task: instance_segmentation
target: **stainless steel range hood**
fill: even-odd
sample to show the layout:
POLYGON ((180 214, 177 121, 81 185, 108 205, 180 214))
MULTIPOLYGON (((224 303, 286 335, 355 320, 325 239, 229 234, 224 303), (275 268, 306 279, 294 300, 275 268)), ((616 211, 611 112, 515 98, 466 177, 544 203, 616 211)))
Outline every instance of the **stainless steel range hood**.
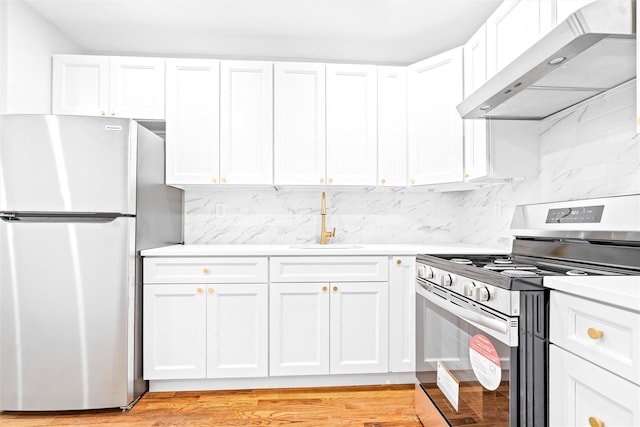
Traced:
POLYGON ((463 119, 475 119, 482 118, 539 120, 610 89, 636 77, 635 0, 600 0, 586 6, 574 13, 488 81, 456 107, 463 119))

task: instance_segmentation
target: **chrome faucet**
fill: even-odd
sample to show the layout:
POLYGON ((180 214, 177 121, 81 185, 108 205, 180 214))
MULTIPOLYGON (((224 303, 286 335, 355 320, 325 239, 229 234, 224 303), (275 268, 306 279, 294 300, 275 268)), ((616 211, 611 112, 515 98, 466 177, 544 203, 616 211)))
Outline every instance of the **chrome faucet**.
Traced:
POLYGON ((335 226, 332 231, 326 231, 326 197, 325 192, 322 192, 321 205, 321 219, 322 217, 321 226, 321 233, 320 244, 327 244, 327 238, 334 237, 336 231, 335 226))

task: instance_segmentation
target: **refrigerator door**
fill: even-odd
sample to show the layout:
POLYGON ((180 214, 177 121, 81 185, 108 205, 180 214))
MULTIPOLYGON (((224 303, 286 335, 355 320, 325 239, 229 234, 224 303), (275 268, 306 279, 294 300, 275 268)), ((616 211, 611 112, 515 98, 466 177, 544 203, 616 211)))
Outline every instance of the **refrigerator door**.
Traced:
POLYGON ((98 218, 93 221, 65 222, 59 217, 50 222, 45 218, 32 218, 24 221, 0 219, 0 410, 37 411, 124 407, 133 400, 133 319, 135 283, 134 276, 135 254, 134 245, 135 217, 98 218))
POLYGON ((135 174, 136 156, 135 123, 125 119, 96 117, 37 115, 0 115, 0 211, 65 212, 112 212, 128 214, 135 214, 135 174))

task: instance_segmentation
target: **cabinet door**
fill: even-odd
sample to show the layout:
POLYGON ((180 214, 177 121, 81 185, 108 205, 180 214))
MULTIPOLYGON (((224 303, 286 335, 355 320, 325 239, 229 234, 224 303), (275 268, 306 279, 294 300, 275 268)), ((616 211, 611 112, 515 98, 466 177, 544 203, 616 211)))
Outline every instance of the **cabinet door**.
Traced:
POLYGON ((415 283, 416 279, 415 257, 405 256, 399 257, 390 257, 389 274, 389 365, 391 372, 415 372, 415 326, 416 322, 415 309, 415 283))
POLYGON ((206 296, 203 288, 196 285, 176 284, 172 285, 143 285, 143 375, 145 380, 166 379, 182 379, 205 378, 206 370, 206 296))
POLYGON ((535 43, 540 38, 540 0, 505 0, 487 20, 487 70, 489 79, 535 43))
POLYGON ((407 95, 406 67, 378 67, 378 153, 377 157, 378 163, 378 177, 377 184, 383 186, 406 186, 407 160, 407 95))
POLYGON ((110 57, 110 116, 143 119, 165 119, 165 63, 163 58, 115 57, 110 57))
POLYGON ((274 180, 275 185, 311 185, 324 184, 325 180, 325 65, 310 63, 275 63, 274 68, 274 154, 275 163, 274 180))
POLYGON ((640 387, 554 345, 550 345, 549 390, 549 425, 554 426, 636 426, 640 425, 640 387))
POLYGON ((268 284, 219 284, 207 286, 207 378, 254 377, 266 377, 268 373, 268 284))
POLYGON ((377 152, 377 124, 376 65, 351 65, 329 64, 326 66, 327 78, 327 179, 329 184, 346 185, 376 185, 377 152))
POLYGON ((270 283, 270 376, 329 374, 329 296, 328 283, 270 283))
POLYGON ((330 320, 330 374, 377 373, 388 372, 388 282, 353 282, 349 283, 331 283, 330 320))
POLYGON ((221 183, 234 184, 260 184, 269 185, 273 183, 273 75, 271 62, 247 61, 221 61, 220 114, 220 169, 221 183))
POLYGON ((219 61, 206 59, 167 59, 166 64, 166 184, 216 184, 219 178, 219 61))
MULTIPOLYGON (((486 176, 487 172, 487 122, 483 119, 477 120, 464 120, 464 179, 473 179, 486 176)), ((470 95, 486 82, 487 78, 486 31, 486 23, 478 30, 464 46, 464 87, 465 97, 470 95)))
POLYGON ((410 66, 408 70, 409 86, 409 185, 416 185, 458 182, 462 180, 463 160, 463 123, 456 107, 463 99, 462 48, 456 48, 410 66))
POLYGON ((73 55, 53 55, 52 79, 52 114, 84 115, 95 116, 106 115, 109 108, 109 57, 105 56, 73 55))

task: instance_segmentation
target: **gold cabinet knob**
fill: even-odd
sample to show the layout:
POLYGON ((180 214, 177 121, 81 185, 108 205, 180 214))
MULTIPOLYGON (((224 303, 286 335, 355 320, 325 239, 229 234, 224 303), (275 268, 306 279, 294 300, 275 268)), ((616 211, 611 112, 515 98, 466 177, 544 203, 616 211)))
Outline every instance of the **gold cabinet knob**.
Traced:
POLYGON ((333 289, 333 291, 338 291, 338 287, 336 286, 334 286, 333 289))
POLYGON ((331 178, 330 178, 328 179, 328 183, 331 183, 329 184, 333 183, 333 179, 331 178))
POLYGON ((414 184, 415 182, 415 181, 412 177, 409 182, 411 183, 409 184, 414 184))
POLYGON ((328 288, 326 287, 328 286, 323 286, 322 289, 323 292, 326 292, 328 288))
POLYGON ((588 419, 590 427, 604 427, 605 425, 604 421, 601 420, 595 417, 589 417, 589 419, 588 419))
POLYGON ((212 294, 214 291, 214 289, 212 288, 208 288, 208 293, 212 294))
POLYGON ((105 116, 106 114, 104 110, 101 110, 100 113, 100 115, 105 116))
POLYGON ((226 178, 222 177, 224 178, 221 178, 221 183, 226 183, 227 182, 226 178))
POLYGON ((325 178, 320 178, 319 182, 322 184, 323 184, 325 180, 323 179, 325 178))
POLYGON ((115 111, 112 110, 111 112, 111 116, 115 116, 116 112, 115 114, 115 111))
POLYGON ((382 185, 386 184, 386 179, 382 178, 380 182, 381 182, 382 185))
POLYGON ((596 340, 602 338, 604 334, 604 332, 596 328, 588 328, 587 333, 590 338, 594 340, 596 340))
POLYGON ((208 272, 209 274, 209 269, 207 268, 203 268, 203 273, 207 274, 208 272))
POLYGON ((213 183, 217 183, 217 179, 216 177, 212 177, 211 180, 213 183))
POLYGON ((400 265, 402 262, 399 258, 396 262, 396 264, 400 265))
POLYGON ((469 178, 470 176, 470 174, 468 173, 464 173, 464 178, 469 178))
POLYGON ((197 292, 200 293, 204 292, 203 291, 203 289, 201 288, 197 288, 197 292))

